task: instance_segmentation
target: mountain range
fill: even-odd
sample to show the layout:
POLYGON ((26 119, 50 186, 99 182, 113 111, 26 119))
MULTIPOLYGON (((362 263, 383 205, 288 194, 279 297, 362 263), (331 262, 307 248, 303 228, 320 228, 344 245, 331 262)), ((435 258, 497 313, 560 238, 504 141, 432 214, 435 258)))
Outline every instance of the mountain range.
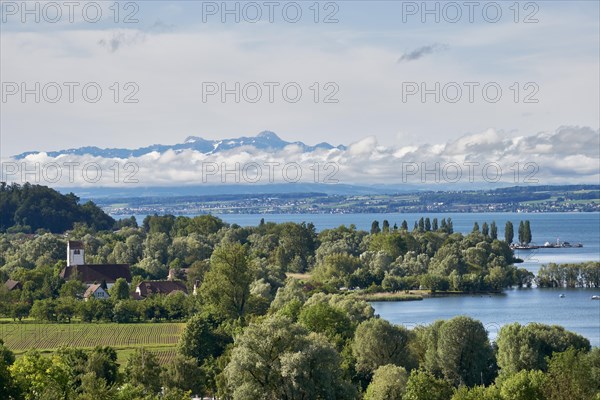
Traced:
MULTIPOLYGON (((319 149, 329 150, 334 148, 343 150, 347 147, 342 145, 334 146, 328 143, 324 142, 311 146, 299 141, 295 142, 288 142, 281 139, 276 133, 269 131, 264 131, 253 137, 243 137, 219 140, 209 140, 196 136, 188 136, 183 143, 168 145, 157 144, 136 149, 116 148, 101 148, 94 146, 88 146, 55 151, 46 152, 49 157, 56 157, 62 155, 88 155, 107 158, 117 158, 126 159, 132 157, 139 157, 147 154, 153 152, 163 153, 169 150, 180 152, 186 150, 194 150, 206 154, 213 154, 224 151, 235 149, 244 146, 252 146, 260 150, 280 150, 289 145, 295 145, 300 147, 305 152, 310 152, 319 149)), ((14 156, 15 159, 23 159, 29 155, 41 153, 39 151, 29 151, 14 156)))

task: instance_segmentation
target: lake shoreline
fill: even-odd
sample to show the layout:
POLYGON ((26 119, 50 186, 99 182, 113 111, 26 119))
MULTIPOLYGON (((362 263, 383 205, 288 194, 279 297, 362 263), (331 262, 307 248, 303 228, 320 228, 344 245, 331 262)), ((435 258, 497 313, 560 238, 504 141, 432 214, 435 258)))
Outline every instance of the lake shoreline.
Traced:
POLYGON ((540 287, 514 287, 499 291, 478 291, 470 292, 448 291, 438 291, 434 293, 427 291, 416 291, 412 290, 407 292, 380 292, 357 295, 363 300, 370 302, 399 301, 416 301, 431 298, 455 297, 466 296, 491 297, 495 296, 499 297, 507 295, 507 291, 520 290, 549 290, 558 292, 561 291, 578 290, 577 289, 593 291, 600 294, 600 288, 586 287, 571 288, 565 287, 560 288, 540 287))
POLYGON ((413 290, 406 292, 380 292, 364 294, 357 296, 363 300, 371 302, 382 301, 418 301, 426 298, 445 297, 453 296, 476 295, 487 296, 504 294, 502 292, 476 291, 476 292, 440 291, 434 292, 422 290, 417 293, 413 290))

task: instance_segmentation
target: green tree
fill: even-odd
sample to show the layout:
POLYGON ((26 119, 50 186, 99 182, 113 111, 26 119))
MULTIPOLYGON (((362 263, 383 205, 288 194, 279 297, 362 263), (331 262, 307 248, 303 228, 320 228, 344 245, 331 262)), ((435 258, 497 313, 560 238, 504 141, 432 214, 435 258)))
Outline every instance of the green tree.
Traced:
POLYGON ((143 387, 148 393, 158 393, 161 386, 160 378, 161 372, 161 367, 155 354, 142 347, 137 349, 129 356, 124 369, 124 373, 126 381, 131 384, 143 387))
POLYGON ((500 391, 503 400, 546 400, 543 390, 547 376, 542 372, 538 370, 526 371, 528 370, 522 370, 501 381, 500 391))
POLYGON ((464 385, 471 386, 489 383, 494 377, 494 355, 486 331, 481 322, 465 316, 458 316, 443 323, 440 328, 437 346, 438 359, 440 368, 446 379, 456 385, 464 385))
POLYGON ((317 246, 316 241, 316 232, 313 224, 309 224, 303 223, 299 224, 290 222, 278 225, 278 231, 279 243, 276 252, 276 258, 279 265, 293 272, 298 272, 303 273, 310 265, 317 246))
POLYGON ((9 368, 15 361, 15 356, 4 344, 1 338, 0 340, 0 398, 5 399, 15 399, 19 398, 20 394, 9 369, 9 368))
POLYGON ((178 353, 187 358, 194 358, 199 365, 203 364, 205 360, 211 357, 216 358, 221 355, 230 339, 219 330, 219 320, 210 315, 204 314, 196 314, 189 319, 180 337, 178 345, 178 353))
POLYGON ((40 321, 56 321, 56 302, 51 299, 46 299, 44 300, 36 300, 33 305, 30 312, 30 316, 40 321))
POLYGON ((167 313, 167 319, 172 320, 178 320, 182 319, 186 317, 186 304, 187 298, 185 294, 181 291, 176 291, 167 295, 164 299, 163 304, 167 313))
MULTIPOLYGON (((338 253, 326 256, 323 261, 317 264, 313 273, 313 277, 316 281, 332 285, 336 287, 349 286, 350 284, 350 275, 363 266, 360 259, 351 255, 338 253)), ((392 234, 386 235, 391 237, 392 234)))
POLYGON ((600 393, 600 385, 598 381, 594 381, 593 370, 588 358, 584 352, 570 348, 565 351, 560 353, 554 353, 552 357, 548 362, 548 373, 546 381, 545 379, 544 391, 547 400, 561 400, 565 399, 576 400, 597 400, 600 393))
POLYGON ((401 400, 405 390, 408 378, 407 372, 403 367, 399 367, 394 365, 389 364, 380 367, 374 372, 373 377, 366 391, 364 398, 366 400, 401 400))
POLYGON ((141 316, 140 308, 145 304, 131 299, 125 300, 119 300, 114 303, 113 312, 113 321, 121 323, 127 323, 132 322, 135 318, 139 319, 141 316))
POLYGON ((202 215, 194 217, 190 221, 187 230, 188 234, 195 233, 206 236, 216 233, 226 225, 221 219, 212 215, 202 215))
POLYGON ((488 273, 484 279, 487 284, 492 291, 500 292, 503 288, 507 286, 508 281, 507 276, 505 269, 499 266, 497 266, 489 269, 488 273))
POLYGON ((407 252, 407 246, 406 233, 398 232, 393 232, 388 234, 379 234, 371 235, 368 245, 368 249, 375 252, 383 251, 394 259, 407 252))
POLYGON ((488 237, 489 235, 489 227, 487 223, 488 222, 483 222, 482 226, 481 227, 481 232, 484 236, 488 237))
POLYGON ((429 232, 430 231, 432 230, 431 222, 428 216, 425 220, 425 224, 424 225, 425 231, 429 232))
POLYGON ((532 239, 532 234, 531 230, 530 221, 528 220, 526 220, 524 224, 523 231, 523 235, 524 243, 527 244, 531 243, 532 239))
POLYGON ((204 304, 216 313, 235 320, 245 315, 250 295, 250 285, 254 279, 254 275, 250 269, 247 251, 246 247, 238 243, 226 243, 215 249, 211 257, 210 269, 205 275, 200 291, 204 304))
POLYGON ((310 331, 323 334, 335 345, 340 349, 348 338, 352 337, 353 332, 352 324, 346 313, 338 309, 331 306, 327 303, 319 303, 306 307, 302 309, 298 317, 299 324, 305 327, 310 331))
POLYGON ((453 392, 451 384, 445 380, 436 378, 433 374, 421 369, 413 370, 409 376, 406 386, 406 389, 402 400, 449 400, 453 392))
POLYGON ((129 286, 124 278, 118 278, 115 282, 113 286, 109 290, 109 294, 112 300, 120 300, 129 299, 130 295, 129 290, 129 286))
POLYGON ((196 360, 192 358, 187 358, 178 354, 175 359, 171 361, 167 367, 163 372, 162 381, 166 388, 179 389, 186 391, 190 391, 194 394, 201 395, 205 393, 205 380, 204 373, 198 365, 196 360))
POLYGON ((76 400, 108 400, 121 399, 117 394, 115 386, 109 386, 105 380, 97 377, 94 373, 86 373, 81 378, 81 382, 80 393, 76 400))
POLYGON ((94 375, 96 378, 101 379, 109 386, 113 385, 118 379, 119 364, 117 362, 117 354, 113 347, 105 346, 96 346, 88 356, 86 371, 94 375))
POLYGON ((85 291, 86 287, 81 281, 74 279, 66 282, 62 285, 59 291, 61 297, 82 298, 85 291))
POLYGON ((63 346, 58 349, 55 354, 58 356, 63 365, 65 365, 69 376, 69 383, 72 391, 78 391, 82 383, 82 378, 86 371, 88 356, 87 352, 81 349, 74 348, 63 346))
POLYGON ((379 221, 375 220, 372 223, 370 233, 373 234, 377 234, 381 232, 381 230, 379 226, 379 221))
POLYGON ((17 227, 24 231, 34 232, 40 228, 54 233, 63 233, 72 228, 76 222, 82 222, 97 230, 111 229, 115 221, 91 201, 82 205, 79 202, 79 198, 72 193, 62 194, 55 190, 45 186, 27 183, 20 185, 14 183, 9 185, 3 182, 0 186, 0 232, 5 232, 8 228, 17 227))
POLYGON ((495 385, 493 385, 486 387, 482 385, 480 386, 475 386, 470 388, 466 386, 462 386, 457 389, 451 399, 452 400, 505 400, 501 396, 498 390, 495 385))
POLYGON ((374 372, 377 368, 384 365, 391 364, 404 367, 409 370, 416 367, 416 360, 410 345, 412 335, 410 331, 403 327, 394 325, 383 319, 374 318, 363 322, 356 329, 354 341, 352 344, 352 350, 353 354, 356 359, 356 367, 357 371, 369 374, 374 372))
POLYGON ((139 272, 140 275, 154 279, 161 279, 167 276, 168 272, 168 268, 162 263, 158 260, 149 256, 142 259, 136 266, 136 268, 140 269, 144 272, 139 272))
POLYGON ((523 221, 521 220, 519 224, 518 233, 518 239, 520 244, 525 244, 525 226, 523 221))
POLYGON ((28 303, 19 301, 20 302, 11 303, 9 307, 9 313, 10 317, 14 320, 18 320, 19 322, 24 318, 28 316, 30 311, 31 306, 28 303))
POLYGON ((77 313, 78 302, 74 298, 68 297, 63 298, 59 298, 55 303, 55 308, 56 320, 60 322, 65 322, 70 323, 72 318, 77 313))
POLYGON ((437 274, 425 274, 420 277, 420 284, 425 288, 431 290, 433 294, 438 291, 445 291, 449 289, 449 282, 448 278, 437 274))
POLYGON ((72 392, 69 380, 70 375, 67 366, 57 357, 53 358, 45 357, 35 350, 30 350, 26 354, 15 361, 9 368, 10 371, 20 392, 26 400, 31 400, 57 398, 69 398, 72 394, 72 392))
POLYGON ((387 220, 383 220, 382 231, 382 232, 387 233, 389 233, 390 229, 389 221, 387 220))
POLYGON ((492 240, 496 240, 498 237, 498 229, 495 221, 492 221, 491 225, 490 223, 490 236, 492 240))
POLYGON ((505 233, 504 231, 505 237, 505 242, 509 244, 511 244, 513 242, 514 236, 514 230, 512 222, 508 221, 507 221, 505 225, 505 233))
POLYGON ((552 326, 536 323, 532 323, 524 326, 518 323, 504 325, 500 330, 497 339, 498 350, 497 354, 498 366, 503 374, 511 375, 521 370, 538 370, 547 371, 547 357, 551 357, 554 352, 562 352, 571 347, 580 350, 589 351, 590 347, 589 341, 583 337, 558 326, 552 326))
POLYGON ((453 227, 453 223, 452 218, 448 218, 447 221, 447 233, 450 234, 454 233, 453 227))
POLYGON ((352 399, 356 397, 352 385, 343 380, 340 365, 340 357, 333 347, 320 336, 308 335, 304 329, 284 317, 275 316, 249 325, 237 339, 231 355, 231 360, 225 369, 225 375, 232 400, 279 399, 299 400, 304 399, 324 400, 329 399, 352 399))

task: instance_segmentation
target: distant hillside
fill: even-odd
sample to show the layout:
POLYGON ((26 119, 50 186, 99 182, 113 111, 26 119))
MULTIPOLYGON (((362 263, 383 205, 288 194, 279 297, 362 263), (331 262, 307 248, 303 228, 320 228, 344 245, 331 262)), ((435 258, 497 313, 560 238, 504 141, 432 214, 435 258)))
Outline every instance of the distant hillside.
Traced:
POLYGON ((0 182, 0 232, 12 231, 33 232, 41 228, 56 233, 61 233, 73 227, 74 223, 79 222, 85 223, 97 230, 111 229, 116 221, 91 201, 79 205, 79 198, 72 193, 62 194, 50 188, 39 185, 32 185, 28 183, 22 185, 14 184, 8 185, 4 182, 0 182))

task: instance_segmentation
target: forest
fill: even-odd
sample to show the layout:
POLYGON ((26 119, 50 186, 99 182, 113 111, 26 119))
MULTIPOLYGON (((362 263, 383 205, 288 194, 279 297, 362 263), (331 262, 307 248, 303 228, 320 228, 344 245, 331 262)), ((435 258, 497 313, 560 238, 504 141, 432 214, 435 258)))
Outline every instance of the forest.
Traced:
POLYGON ((0 232, 16 232, 33 233, 40 230, 56 233, 62 233, 72 228, 75 222, 85 223, 97 230, 111 229, 116 221, 91 201, 87 202, 83 205, 79 204, 79 198, 72 193, 65 195, 45 186, 35 185, 28 183, 21 185, 13 183, 9 185, 5 182, 0 182, 0 232))
POLYGON ((189 399, 192 394, 234 400, 272 399, 459 400, 597 400, 600 395, 600 348, 591 348, 588 340, 561 327, 533 323, 526 325, 514 323, 502 327, 495 342, 490 342, 482 322, 462 316, 410 329, 379 319, 367 302, 342 294, 308 293, 298 280, 291 279, 279 289, 270 304, 261 304, 259 290, 250 287, 251 278, 247 273, 247 259, 240 244, 218 247, 211 257, 212 268, 206 275, 198 301, 200 309, 188 319, 177 345, 177 356, 166 364, 160 363, 156 355, 142 347, 136 348, 122 365, 118 363, 115 350, 107 345, 89 349, 63 347, 50 354, 43 354, 34 348, 18 358, 0 340, 0 397, 4 399, 99 399, 130 400, 189 399))
MULTIPOLYGON (((512 286, 530 287, 534 282, 533 274, 514 265, 512 223, 501 239, 494 221, 477 223, 468 235, 454 232, 452 219, 405 221, 374 221, 369 232, 350 225, 317 232, 311 223, 260 223, 247 227, 227 224, 215 216, 201 215, 193 218, 155 215, 146 217, 139 226, 134 217, 118 221, 109 227, 80 220, 59 234, 41 230, 34 234, 12 231, 0 234, 0 280, 19 281, 23 286, 11 290, 0 284, 1 326, 35 323, 67 326, 81 324, 186 322, 177 345, 176 356, 165 363, 145 347, 134 347, 124 362, 118 362, 115 349, 105 345, 92 348, 64 347, 52 352, 30 351, 16 356, 6 343, 0 345, 0 399, 189 399, 191 394, 236 400, 273 399, 459 400, 470 399, 527 400, 600 399, 600 351, 585 338, 558 326, 506 324, 493 343, 481 322, 464 316, 410 329, 390 323, 378 317, 363 296, 367 293, 447 292, 497 292, 512 286), (111 298, 83 301, 84 284, 76 280, 63 280, 58 274, 65 265, 67 240, 82 240, 87 264, 130 264, 132 282, 119 279, 108 291, 111 298), (141 300, 133 298, 134 287, 143 280, 165 279, 169 274, 185 283, 189 291, 154 295, 141 300)), ((553 285, 583 285, 599 287, 600 262, 570 268, 577 270, 577 280, 550 278, 571 276, 549 265, 539 273, 538 283, 550 279, 553 285)), ((531 224, 522 221, 517 232, 520 243, 531 239, 531 224)))

